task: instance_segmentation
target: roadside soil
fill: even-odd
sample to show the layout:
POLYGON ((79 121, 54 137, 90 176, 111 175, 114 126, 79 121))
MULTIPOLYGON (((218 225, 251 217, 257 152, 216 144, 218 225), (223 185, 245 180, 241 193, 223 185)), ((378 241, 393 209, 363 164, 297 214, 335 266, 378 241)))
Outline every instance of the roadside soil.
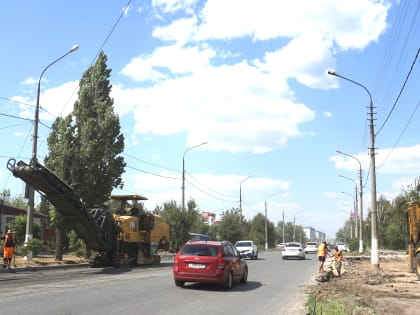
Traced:
POLYGON ((339 299, 347 305, 357 305, 361 307, 360 313, 353 313, 353 315, 375 314, 386 315, 409 315, 420 314, 420 283, 415 273, 410 273, 406 255, 395 255, 386 257, 380 257, 380 265, 379 270, 375 270, 371 264, 369 257, 346 257, 344 266, 345 272, 339 277, 335 276, 330 273, 330 277, 328 281, 321 275, 314 277, 318 284, 307 287, 306 293, 315 295, 317 301, 330 297, 339 299))
POLYGON ((54 259, 54 255, 48 254, 41 254, 36 256, 31 259, 26 259, 21 256, 16 256, 12 264, 13 269, 15 263, 17 268, 27 267, 48 266, 60 265, 73 264, 84 264, 89 262, 83 258, 72 255, 63 255, 63 261, 57 261, 54 259))

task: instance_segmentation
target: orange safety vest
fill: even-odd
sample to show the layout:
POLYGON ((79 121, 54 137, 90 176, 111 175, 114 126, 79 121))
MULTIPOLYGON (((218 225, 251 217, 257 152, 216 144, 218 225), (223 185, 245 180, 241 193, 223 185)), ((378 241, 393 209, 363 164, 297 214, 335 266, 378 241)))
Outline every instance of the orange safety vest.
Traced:
POLYGON ((341 250, 335 250, 334 253, 335 260, 338 262, 341 262, 343 259, 343 255, 341 250))
POLYGON ((318 246, 318 256, 326 257, 325 256, 327 255, 327 251, 326 244, 322 243, 318 246))
POLYGON ((4 242, 3 257, 7 259, 11 259, 12 258, 14 254, 15 238, 13 234, 6 234, 6 236, 4 238, 4 242), (9 239, 10 238, 12 239, 9 239))

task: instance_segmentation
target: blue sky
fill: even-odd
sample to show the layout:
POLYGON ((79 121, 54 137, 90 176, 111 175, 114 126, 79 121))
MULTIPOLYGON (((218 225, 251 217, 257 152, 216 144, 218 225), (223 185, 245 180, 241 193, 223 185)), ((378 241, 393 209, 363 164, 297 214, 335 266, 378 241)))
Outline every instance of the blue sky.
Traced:
POLYGON ((285 220, 312 227, 332 237, 348 218, 353 204, 359 166, 358 161, 335 151, 340 150, 359 159, 363 168, 364 216, 370 208, 369 103, 369 96, 360 86, 326 74, 329 69, 366 86, 372 94, 375 114, 377 195, 391 200, 420 175, 420 142, 418 129, 420 92, 420 67, 416 55, 420 46, 419 1, 315 0, 280 1, 276 0, 225 0, 79 1, 63 2, 40 0, 36 1, 9 1, 0 3, 0 140, 0 189, 10 189, 13 196, 23 195, 25 185, 5 168, 8 158, 29 160, 32 154, 33 124, 37 84, 40 74, 47 65, 64 54, 76 43, 80 48, 49 68, 43 76, 41 84, 38 158, 42 161, 47 152, 46 138, 55 117, 69 114, 77 95, 78 82, 101 49, 106 53, 111 74, 112 95, 126 141, 124 155, 127 164, 124 190, 114 193, 140 193, 150 198, 145 204, 150 210, 166 201, 174 200, 181 205, 182 161, 184 156, 186 175, 185 199, 193 198, 201 210, 219 214, 238 205, 241 189, 243 215, 250 219, 267 207, 268 219, 276 224, 285 212, 285 220))

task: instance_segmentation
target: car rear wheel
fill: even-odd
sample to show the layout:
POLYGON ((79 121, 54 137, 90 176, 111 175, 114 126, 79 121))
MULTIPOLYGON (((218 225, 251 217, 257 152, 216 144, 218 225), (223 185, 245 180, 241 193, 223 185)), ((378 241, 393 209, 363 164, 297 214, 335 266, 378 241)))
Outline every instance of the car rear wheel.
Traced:
POLYGON ((175 285, 178 287, 183 287, 185 283, 185 281, 179 280, 175 280, 175 285))
POLYGON ((248 271, 246 267, 244 270, 244 272, 240 281, 240 283, 245 284, 247 283, 248 271))
POLYGON ((232 272, 229 271, 228 276, 227 274, 227 278, 224 284, 224 288, 227 290, 228 290, 232 289, 233 285, 233 277, 232 272))

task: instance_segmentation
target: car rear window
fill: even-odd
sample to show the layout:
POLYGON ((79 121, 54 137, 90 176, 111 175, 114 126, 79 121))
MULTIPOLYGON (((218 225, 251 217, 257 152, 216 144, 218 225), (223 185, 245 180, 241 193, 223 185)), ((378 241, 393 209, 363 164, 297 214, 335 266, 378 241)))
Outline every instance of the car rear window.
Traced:
POLYGON ((286 244, 286 247, 300 247, 300 244, 294 243, 289 243, 291 244, 286 244))
POLYGON ((312 242, 308 242, 307 245, 316 246, 317 244, 318 243, 312 242))
POLYGON ((252 246, 251 242, 239 242, 241 243, 236 243, 235 246, 238 247, 248 247, 252 246))
POLYGON ((182 248, 181 254, 183 255, 202 256, 215 256, 215 258, 218 254, 218 247, 212 246, 192 245, 187 245, 182 248))

